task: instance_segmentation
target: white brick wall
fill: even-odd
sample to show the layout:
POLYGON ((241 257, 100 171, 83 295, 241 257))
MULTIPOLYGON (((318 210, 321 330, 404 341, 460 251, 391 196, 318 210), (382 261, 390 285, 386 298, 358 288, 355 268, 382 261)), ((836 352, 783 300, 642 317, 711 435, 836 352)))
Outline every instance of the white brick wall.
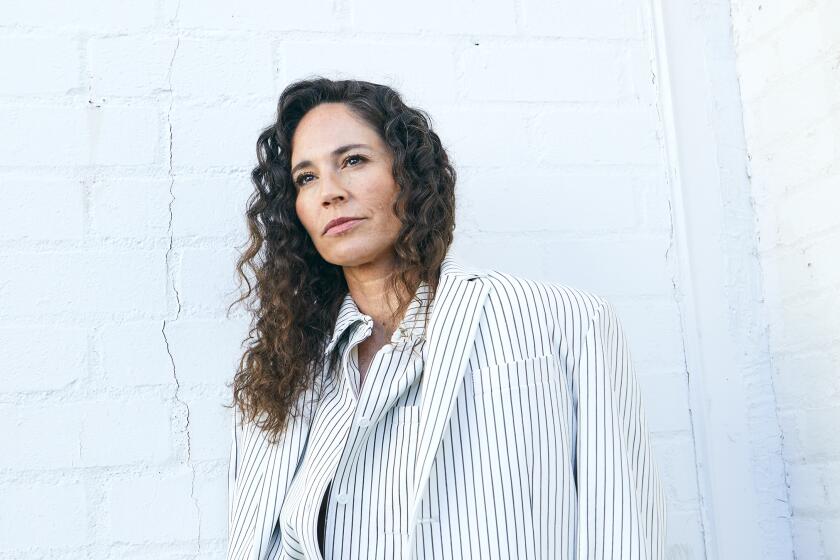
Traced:
POLYGON ((840 5, 830 0, 776 3, 753 0, 734 0, 732 4, 749 164, 757 216, 757 231, 764 278, 773 378, 780 421, 792 512, 793 541, 797 557, 811 559, 840 558, 840 438, 836 437, 840 419, 840 311, 840 189, 840 36, 836 22, 840 21, 840 5))
MULTIPOLYGON (((248 317, 225 314, 235 290, 233 263, 244 236, 244 210, 257 133, 273 118, 277 95, 289 81, 318 73, 388 82, 430 114, 460 173, 456 252, 476 264, 593 290, 613 300, 628 330, 669 497, 668 558, 715 558, 712 501, 698 468, 709 460, 697 438, 704 429, 687 371, 682 279, 675 271, 674 206, 662 112, 663 78, 654 79, 656 31, 648 0, 600 0, 588 3, 503 0, 474 5, 435 1, 408 15, 387 2, 230 3, 177 0, 108 6, 85 1, 70 4, 42 1, 4 3, 0 10, 0 317, 0 448, 0 558, 223 558, 226 541, 226 478, 229 429, 226 385, 236 367, 248 317)), ((738 50, 746 119, 752 159, 751 170, 760 212, 776 388, 789 465, 787 474, 801 558, 810 550, 838 550, 828 528, 837 517, 839 451, 831 436, 838 356, 825 314, 838 271, 830 260, 837 213, 813 201, 834 195, 830 164, 837 151, 836 123, 826 119, 838 85, 824 76, 830 45, 812 39, 795 53, 780 47, 780 26, 789 16, 765 7, 766 22, 743 17, 740 29, 757 46, 738 50), (785 111, 802 93, 783 77, 799 71, 826 110, 802 103, 807 130, 785 111), (804 368, 821 377, 804 388, 789 379, 804 368), (771 60, 783 60, 787 73, 773 78, 771 60), (811 66, 798 68, 814 48, 811 66)), ((717 2, 695 18, 707 30, 710 61, 704 86, 716 91, 722 139, 714 145, 721 160, 706 169, 723 181, 745 166, 745 152, 729 139, 742 117, 728 73, 734 73, 728 6, 717 2)), ((778 436, 773 399, 768 412, 752 413, 769 440, 778 436)), ((752 214, 732 205, 727 212, 739 231, 752 232, 752 214)), ((746 273, 726 282, 756 282, 742 252, 729 251, 746 273)), ((769 509, 761 519, 744 519, 768 535, 777 532, 769 509)), ((748 351, 754 382, 762 384, 770 371, 748 351)), ((772 486, 775 474, 742 472, 758 486, 772 486)), ((754 461, 765 449, 763 431, 750 441, 754 461)), ((771 543, 768 557, 784 558, 784 548, 771 543)), ((809 34, 806 19, 790 33, 809 34)))

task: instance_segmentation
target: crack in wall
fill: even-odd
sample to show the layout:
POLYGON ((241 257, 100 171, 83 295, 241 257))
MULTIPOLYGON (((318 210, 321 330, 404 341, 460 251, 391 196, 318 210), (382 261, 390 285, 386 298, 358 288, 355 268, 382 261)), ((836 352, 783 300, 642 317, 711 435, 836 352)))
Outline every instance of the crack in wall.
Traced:
POLYGON ((755 259, 761 281, 756 305, 761 311, 761 319, 765 330, 768 334, 763 350, 767 356, 767 364, 769 372, 767 379, 773 401, 773 410, 775 418, 775 429, 779 436, 779 444, 778 451, 780 455, 785 491, 785 500, 787 507, 788 523, 792 549, 792 560, 799 560, 797 534, 794 528, 795 520, 795 512, 792 501, 791 477, 790 468, 785 451, 785 431, 782 426, 779 416, 780 407, 775 385, 774 365, 775 361, 774 354, 771 347, 769 332, 770 324, 765 311, 768 305, 764 289, 764 280, 766 276, 764 264, 758 250, 761 238, 761 229, 759 219, 759 210, 755 196, 753 181, 752 158, 747 146, 748 140, 745 133, 744 141, 747 152, 747 160, 744 169, 750 189, 748 200, 754 223, 753 228, 755 243, 755 251, 751 256, 755 259))
MULTIPOLYGON (((779 401, 775 385, 774 359, 769 333, 771 326, 766 311, 768 305, 765 290, 766 271, 759 250, 761 242, 761 228, 759 202, 756 198, 756 191, 753 179, 753 158, 746 124, 743 117, 745 110, 745 101, 742 95, 741 73, 737 65, 737 60, 741 53, 737 43, 732 47, 736 58, 736 78, 739 94, 739 112, 744 142, 743 146, 746 157, 744 164, 744 171, 749 189, 747 200, 753 223, 752 231, 754 242, 753 251, 750 256, 755 259, 760 283, 758 290, 756 305, 760 312, 760 319, 767 335, 762 349, 767 357, 768 376, 767 380, 772 397, 775 424, 774 428, 779 437, 778 449, 784 482, 784 502, 787 507, 787 519, 790 538, 792 559, 797 560, 799 556, 798 552, 797 533, 795 529, 795 512, 792 500, 791 477, 790 468, 785 451, 785 433, 779 415, 779 401)), ((736 20, 732 5, 730 5, 729 32, 734 39, 737 35, 736 20)))
MULTIPOLYGON (((687 408, 691 433, 691 440, 695 471, 694 479, 701 513, 699 517, 701 537, 704 543, 708 542, 706 532, 706 525, 703 513, 708 506, 705 502, 700 480, 700 474, 704 470, 697 446, 697 440, 696 421, 693 408, 690 401, 691 387, 691 374, 688 362, 686 345, 685 320, 682 307, 680 303, 681 297, 680 289, 677 280, 677 274, 672 274, 671 278, 672 288, 672 296, 676 305, 679 324, 681 345, 680 350, 687 388, 686 394, 690 396, 687 408)), ((669 261, 669 256, 675 240, 675 229, 670 196, 667 201, 669 225, 668 244, 665 251, 665 263, 667 268, 669 261)), ((704 557, 708 557, 708 550, 704 547, 704 557)))
MULTIPOLYGON (((168 152, 167 171, 169 178, 168 227, 167 225, 168 245, 165 255, 166 276, 171 283, 177 306, 174 321, 179 319, 182 308, 181 299, 171 261, 174 242, 174 230, 173 226, 174 216, 173 205, 175 200, 174 185, 175 180, 173 168, 173 136, 172 114, 174 103, 174 95, 172 85, 172 71, 180 44, 180 32, 176 27, 176 41, 172 56, 169 62, 167 77, 167 83, 169 99, 166 116, 168 132, 168 152)), ((184 415, 183 432, 186 438, 186 464, 191 472, 190 495, 196 511, 197 519, 197 551, 201 553, 201 509, 195 492, 196 474, 196 468, 192 461, 192 448, 190 428, 191 420, 191 413, 189 405, 181 396, 181 384, 177 372, 175 361, 166 332, 167 320, 164 318, 161 330, 172 370, 172 375, 175 385, 173 400, 182 408, 184 415)), ((173 20, 177 22, 177 18, 180 5, 179 0, 173 20)))

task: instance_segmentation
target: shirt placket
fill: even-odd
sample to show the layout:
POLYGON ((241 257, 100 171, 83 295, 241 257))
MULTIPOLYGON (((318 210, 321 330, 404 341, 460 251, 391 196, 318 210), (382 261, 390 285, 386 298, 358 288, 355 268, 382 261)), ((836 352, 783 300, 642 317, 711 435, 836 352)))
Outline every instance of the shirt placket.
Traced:
MULTIPOLYGON (((391 393, 400 392, 400 383, 381 379, 381 362, 392 352, 410 345, 416 361, 412 360, 397 375, 406 375, 405 383, 409 385, 421 373, 415 368, 422 368, 422 359, 419 353, 414 353, 413 348, 421 348, 416 344, 417 332, 422 338, 422 330, 409 326, 413 319, 403 321, 392 336, 391 343, 376 353, 369 367, 364 386, 359 385, 360 376, 357 362, 353 360, 357 353, 358 344, 372 334, 372 318, 362 315, 363 325, 352 335, 343 356, 341 368, 342 391, 345 399, 353 399, 354 405, 351 424, 334 473, 329 499, 336 506, 328 507, 326 523, 328 531, 336 515, 341 515, 343 508, 354 508, 358 496, 354 485, 359 461, 374 432, 376 419, 383 418, 387 408, 393 407, 400 395, 391 394, 374 402, 374 395, 379 395, 383 382, 392 387, 391 393)), ((407 316, 413 318, 417 310, 413 304, 407 316)), ((331 548, 329 535, 327 535, 326 551, 331 548)), ((320 495, 326 490, 326 481, 320 495)), ((402 391, 406 390, 407 386, 402 386, 402 391)))
MULTIPOLYGON (((337 467, 333 484, 333 491, 336 503, 345 506, 349 505, 352 500, 352 490, 351 483, 353 476, 353 470, 364 447, 372 433, 373 419, 379 416, 381 411, 374 409, 370 411, 368 405, 370 398, 372 386, 378 382, 376 375, 379 363, 385 351, 380 350, 374 357, 368 370, 369 375, 363 389, 358 387, 359 374, 358 365, 353 359, 351 352, 356 351, 355 347, 361 340, 355 340, 351 348, 348 352, 344 367, 347 374, 345 378, 345 390, 356 403, 354 410, 352 422, 341 458, 337 467), (359 412, 368 410, 367 414, 363 416, 359 412), (352 390, 350 386, 350 381, 355 382, 352 390)), ((370 335, 372 327, 369 319, 365 319, 362 340, 370 335)))
MULTIPOLYGON (((376 420, 384 417, 386 410, 392 408, 399 399, 400 383, 382 379, 382 361, 396 349, 392 343, 377 352, 368 370, 369 374, 359 396, 353 422, 348 434, 347 440, 332 483, 331 498, 336 505, 333 509, 328 507, 326 525, 329 529, 335 517, 343 514, 343 508, 350 508, 351 512, 360 514, 367 518, 366 514, 357 511, 358 501, 362 499, 356 484, 359 475, 360 461, 364 455, 376 428, 376 420), (393 388, 385 398, 381 398, 380 391, 382 384, 386 383, 393 388)), ((419 363, 412 360, 396 375, 407 376, 406 383, 420 373, 415 370, 419 363)), ((355 364, 348 362, 348 366, 355 368, 355 364)), ((329 536, 326 547, 330 547, 329 536)))

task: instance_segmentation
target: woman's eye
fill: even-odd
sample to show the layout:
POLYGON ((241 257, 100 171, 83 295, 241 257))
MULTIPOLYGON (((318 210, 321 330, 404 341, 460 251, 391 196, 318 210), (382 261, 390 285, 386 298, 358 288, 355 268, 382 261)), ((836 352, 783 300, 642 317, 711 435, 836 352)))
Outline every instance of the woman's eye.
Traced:
MULTIPOLYGON (((304 185, 308 182, 304 179, 314 176, 310 173, 300 173, 294 181, 295 185, 299 187, 304 185)), ((344 162, 348 164, 353 160, 357 160, 361 162, 365 161, 367 158, 358 154, 354 154, 347 157, 344 162)))
POLYGON ((307 173, 302 173, 295 179, 295 183, 297 186, 301 186, 305 184, 304 179, 311 176, 311 174, 307 173))

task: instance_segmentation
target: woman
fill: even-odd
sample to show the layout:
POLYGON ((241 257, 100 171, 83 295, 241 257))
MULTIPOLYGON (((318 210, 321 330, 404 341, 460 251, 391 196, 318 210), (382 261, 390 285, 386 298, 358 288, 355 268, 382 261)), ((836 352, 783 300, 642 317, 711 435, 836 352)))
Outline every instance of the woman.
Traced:
POLYGON ((610 304, 600 296, 558 284, 532 281, 501 272, 472 269, 455 260, 449 250, 454 232, 456 174, 425 112, 407 107, 393 89, 372 83, 318 78, 290 84, 280 96, 277 121, 259 136, 254 196, 249 201, 250 244, 237 266, 244 279, 246 266, 255 275, 242 299, 253 295, 254 327, 234 381, 235 414, 230 472, 229 559, 300 558, 662 558, 666 506, 651 451, 639 394, 622 328, 610 304))

